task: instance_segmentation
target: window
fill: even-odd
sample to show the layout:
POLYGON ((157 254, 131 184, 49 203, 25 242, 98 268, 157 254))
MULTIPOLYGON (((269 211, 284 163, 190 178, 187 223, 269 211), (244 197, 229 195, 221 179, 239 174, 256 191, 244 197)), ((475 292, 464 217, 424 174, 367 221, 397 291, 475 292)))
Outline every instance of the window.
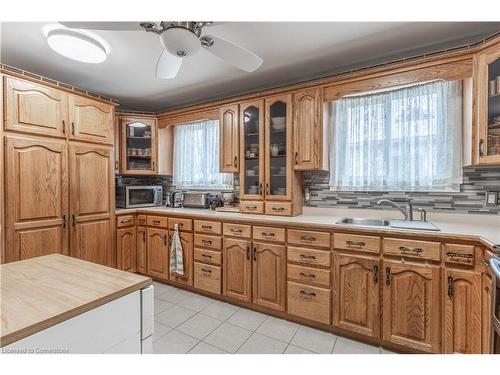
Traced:
POLYGON ((218 121, 209 120, 194 123, 175 126, 174 133, 173 179, 174 185, 178 188, 232 189, 233 181, 233 174, 219 173, 219 130, 218 121))
POLYGON ((462 81, 435 81, 416 85, 346 97, 332 103, 332 120, 330 163, 330 187, 334 190, 357 190, 374 191, 400 190, 404 191, 435 190, 457 190, 461 181, 462 133, 462 81))

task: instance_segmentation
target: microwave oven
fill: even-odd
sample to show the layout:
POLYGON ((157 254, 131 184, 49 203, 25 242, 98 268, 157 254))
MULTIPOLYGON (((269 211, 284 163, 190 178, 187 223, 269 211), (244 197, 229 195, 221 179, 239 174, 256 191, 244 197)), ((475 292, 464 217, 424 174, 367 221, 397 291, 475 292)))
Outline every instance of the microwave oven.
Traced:
POLYGON ((162 206, 163 190, 162 186, 116 186, 116 206, 119 208, 130 208, 143 207, 162 206))

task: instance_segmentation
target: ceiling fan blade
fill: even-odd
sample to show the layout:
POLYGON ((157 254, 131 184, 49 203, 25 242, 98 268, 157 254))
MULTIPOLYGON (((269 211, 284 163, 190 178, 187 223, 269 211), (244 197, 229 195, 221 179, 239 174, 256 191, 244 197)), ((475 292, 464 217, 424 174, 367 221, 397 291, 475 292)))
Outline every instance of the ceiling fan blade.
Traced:
POLYGON ((179 57, 175 56, 170 53, 165 49, 163 49, 158 59, 156 67, 156 77, 162 79, 166 79, 175 78, 181 66, 183 59, 179 57))
POLYGON ((228 63, 242 70, 249 72, 255 71, 263 63, 263 59, 256 55, 252 52, 244 48, 226 40, 210 35, 206 35, 201 38, 202 44, 207 50, 228 63), (214 44, 205 43, 206 40, 212 40, 214 44))
POLYGON ((59 22, 60 24, 71 29, 77 29, 100 30, 128 31, 143 30, 144 29, 140 26, 141 22, 59 22))

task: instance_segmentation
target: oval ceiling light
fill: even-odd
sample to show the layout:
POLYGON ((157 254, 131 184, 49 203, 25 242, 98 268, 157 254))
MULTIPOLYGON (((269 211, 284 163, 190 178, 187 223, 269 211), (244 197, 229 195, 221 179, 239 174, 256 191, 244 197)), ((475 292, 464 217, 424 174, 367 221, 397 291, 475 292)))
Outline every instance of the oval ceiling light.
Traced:
POLYGON ((63 29, 51 29, 46 35, 49 46, 56 52, 61 55, 74 60, 87 63, 100 63, 106 60, 107 56, 107 51, 103 44, 90 36, 73 30, 63 29))

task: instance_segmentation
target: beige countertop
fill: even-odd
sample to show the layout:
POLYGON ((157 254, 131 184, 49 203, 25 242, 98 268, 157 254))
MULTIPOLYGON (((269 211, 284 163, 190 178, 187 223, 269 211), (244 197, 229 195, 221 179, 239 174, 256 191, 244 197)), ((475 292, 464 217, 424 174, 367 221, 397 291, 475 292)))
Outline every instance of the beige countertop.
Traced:
POLYGON ((143 213, 195 217, 216 220, 222 220, 266 224, 270 225, 275 224, 303 226, 332 230, 355 231, 409 235, 415 235, 432 238, 437 238, 446 236, 467 239, 474 238, 490 247, 500 243, 500 215, 445 213, 428 212, 427 220, 437 226, 441 230, 437 232, 383 227, 360 227, 335 223, 344 217, 390 219, 402 219, 402 214, 395 210, 365 209, 321 208, 304 207, 303 214, 295 217, 287 217, 267 215, 244 214, 236 212, 222 212, 206 209, 180 208, 170 208, 162 206, 160 207, 129 209, 117 209, 116 214, 134 213, 139 212, 143 213))
POLYGON ((150 278, 118 270, 58 254, 54 254, 0 265, 0 347, 4 346, 81 314, 151 284, 150 278))

